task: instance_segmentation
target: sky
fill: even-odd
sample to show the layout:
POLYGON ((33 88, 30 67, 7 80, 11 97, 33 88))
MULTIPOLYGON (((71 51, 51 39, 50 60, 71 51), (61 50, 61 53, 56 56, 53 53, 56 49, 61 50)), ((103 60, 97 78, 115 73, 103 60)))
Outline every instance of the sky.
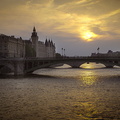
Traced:
POLYGON ((9 36, 13 35, 16 37, 21 37, 24 39, 28 40, 30 39, 33 28, 35 26, 39 37, 39 41, 45 41, 46 37, 48 39, 52 39, 56 46, 56 52, 61 53, 62 53, 62 48, 65 49, 65 54, 68 56, 88 56, 92 54, 90 53, 96 53, 97 51, 98 46, 100 48, 98 52, 105 53, 109 50, 116 51, 120 51, 120 0, 1 0, 0 3, 0 33, 2 34, 9 35, 9 36))

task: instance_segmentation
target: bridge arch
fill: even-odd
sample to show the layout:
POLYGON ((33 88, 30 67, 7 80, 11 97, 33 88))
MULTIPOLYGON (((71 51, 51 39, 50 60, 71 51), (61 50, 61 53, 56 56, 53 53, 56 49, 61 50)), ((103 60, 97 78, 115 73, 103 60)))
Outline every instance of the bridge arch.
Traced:
POLYGON ((67 64, 71 66, 73 68, 80 68, 80 66, 86 63, 88 64, 91 63, 101 64, 105 66, 107 68, 113 68, 115 65, 113 62, 109 61, 104 62, 100 61, 101 62, 89 61, 91 62, 87 61, 75 61, 71 62, 73 61, 69 61, 64 63, 67 64))
POLYGON ((69 61, 64 63, 67 64, 71 66, 73 68, 79 68, 82 64, 86 63, 82 61, 83 62, 79 61, 75 61, 73 62, 69 61))
POLYGON ((25 73, 31 73, 39 69, 44 68, 48 68, 52 66, 56 67, 56 66, 60 65, 58 66, 62 65, 61 66, 64 64, 66 64, 72 67, 73 68, 81 68, 79 67, 85 63, 89 63, 87 64, 91 63, 95 63, 98 64, 98 63, 102 64, 106 67, 108 68, 112 68, 114 65, 114 64, 110 62, 106 62, 98 61, 100 62, 90 61, 90 62, 85 60, 83 61, 78 60, 74 61, 66 60, 61 61, 63 60, 59 61, 54 61, 44 62, 41 64, 40 65, 38 61, 38 65, 37 63, 35 67, 34 64, 35 63, 30 62, 32 63, 30 64, 34 66, 31 66, 32 67, 27 69, 26 68, 25 73))

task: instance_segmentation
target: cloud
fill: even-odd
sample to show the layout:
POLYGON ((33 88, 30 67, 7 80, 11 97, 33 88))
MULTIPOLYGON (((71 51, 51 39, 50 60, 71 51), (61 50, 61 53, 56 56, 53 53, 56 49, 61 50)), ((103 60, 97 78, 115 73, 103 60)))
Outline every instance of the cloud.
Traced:
POLYGON ((78 40, 86 40, 85 37, 88 38, 91 36, 90 39, 95 40, 106 39, 110 39, 112 35, 113 36, 118 38, 120 33, 119 26, 120 12, 119 5, 120 1, 118 0, 95 0, 97 1, 89 0, 37 0, 21 0, 16 2, 16 0, 2 0, 1 3, 1 9, 0 13, 1 17, 0 21, 1 25, 1 32, 4 28, 5 30, 3 31, 9 31, 6 33, 16 32, 16 28, 19 31, 25 31, 29 30, 30 27, 37 26, 38 30, 38 32, 44 34, 48 34, 52 36, 70 36, 73 38, 78 38, 78 40), (10 30, 12 29, 13 31, 10 30))

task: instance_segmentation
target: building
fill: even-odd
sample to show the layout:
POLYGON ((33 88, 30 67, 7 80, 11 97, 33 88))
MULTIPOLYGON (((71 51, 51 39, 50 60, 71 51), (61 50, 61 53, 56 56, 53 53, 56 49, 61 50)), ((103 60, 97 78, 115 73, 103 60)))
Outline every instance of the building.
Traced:
POLYGON ((0 57, 6 57, 4 58, 9 57, 37 57, 42 58, 55 57, 55 44, 53 44, 52 40, 48 40, 46 39, 45 43, 41 41, 38 40, 39 38, 36 31, 35 27, 34 26, 33 30, 30 40, 24 40, 20 37, 21 38, 16 38, 13 36, 9 36, 1 34, 0 37, 0 43, 1 41, 0 48, 0 57))
POLYGON ((46 39, 45 43, 41 41, 38 41, 38 37, 39 38, 36 31, 35 27, 34 26, 33 31, 31 37, 31 41, 30 39, 32 46, 32 48, 35 50, 36 54, 35 56, 41 58, 55 57, 55 43, 54 45, 52 40, 48 40, 46 39))
POLYGON ((3 34, 0 34, 0 57, 6 57, 4 58, 9 57, 25 57, 25 44, 24 40, 22 40, 21 36, 20 38, 16 38, 13 36, 7 36, 3 34))
POLYGON ((51 39, 51 41, 46 39, 45 43, 46 49, 46 51, 47 55, 46 53, 47 57, 55 57, 55 43, 54 45, 51 39))
POLYGON ((106 53, 92 53, 91 56, 94 57, 120 57, 120 51, 113 52, 112 50, 108 50, 108 52, 106 53))

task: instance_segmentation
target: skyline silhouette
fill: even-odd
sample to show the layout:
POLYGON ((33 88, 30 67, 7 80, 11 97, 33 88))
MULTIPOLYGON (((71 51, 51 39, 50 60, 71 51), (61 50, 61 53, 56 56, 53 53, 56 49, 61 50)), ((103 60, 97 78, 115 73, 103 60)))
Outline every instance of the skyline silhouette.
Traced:
POLYGON ((5 1, 1 1, 0 8, 0 17, 1 15, 0 24, 1 28, 0 29, 0 33, 3 34, 10 35, 14 35, 17 37, 21 37, 24 39, 28 39, 31 33, 31 29, 34 25, 37 28, 38 32, 39 39, 40 41, 44 41, 46 37, 47 36, 53 39, 53 40, 56 44, 56 52, 58 52, 62 54, 61 48, 65 49, 65 51, 66 55, 71 56, 86 56, 91 54, 92 53, 97 52, 97 48, 99 47, 100 48, 100 52, 104 52, 105 53, 109 50, 115 51, 119 51, 120 49, 119 45, 120 43, 120 26, 119 22, 120 16, 120 7, 119 9, 120 1, 118 0, 95 0, 97 1, 89 0, 66 0, 62 1, 58 0, 33 0, 29 0, 23 1, 25 0, 18 1, 14 0, 8 1, 10 0, 3 0, 5 1))

